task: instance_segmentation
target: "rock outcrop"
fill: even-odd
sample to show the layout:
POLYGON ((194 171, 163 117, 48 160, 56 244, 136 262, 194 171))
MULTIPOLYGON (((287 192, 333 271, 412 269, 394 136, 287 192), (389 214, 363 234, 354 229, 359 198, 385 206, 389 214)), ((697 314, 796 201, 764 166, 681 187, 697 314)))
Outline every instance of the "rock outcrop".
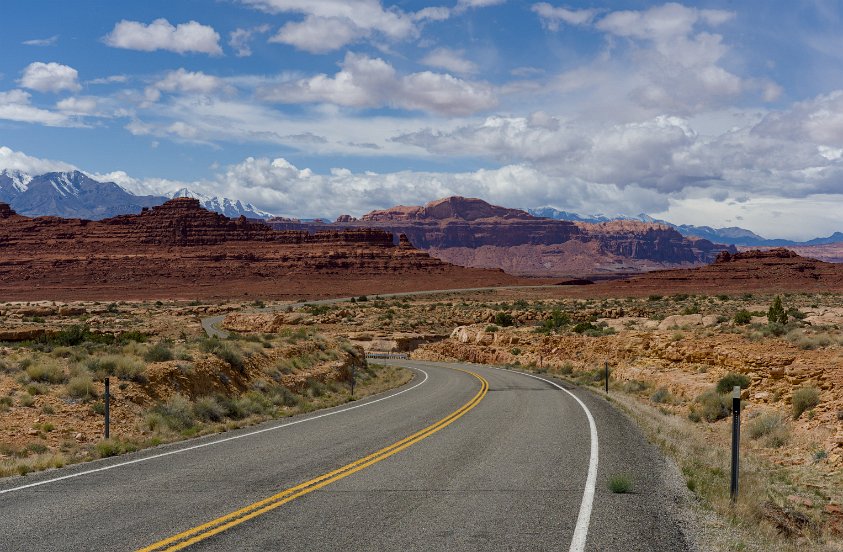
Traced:
POLYGON ((726 252, 720 253, 713 264, 689 270, 671 270, 657 271, 633 278, 623 284, 624 293, 631 294, 659 293, 665 290, 676 292, 683 291, 707 293, 730 293, 750 291, 768 291, 776 293, 791 291, 803 292, 843 290, 843 266, 803 257, 791 250, 780 248, 764 251, 754 250, 734 254, 726 252))
POLYGON ((510 283, 516 281, 500 272, 471 270, 453 266, 412 247, 406 239, 395 245, 393 235, 382 229, 353 228, 346 230, 331 228, 324 232, 280 231, 242 217, 234 220, 202 208, 195 198, 177 198, 136 215, 124 215, 98 221, 45 217, 29 218, 18 215, 6 205, 0 203, 0 295, 7 297, 66 299, 64 298, 225 297, 254 295, 299 298, 314 295, 364 294, 510 283))
POLYGON ((533 276, 565 276, 650 270, 681 265, 694 265, 713 261, 717 253, 724 249, 736 249, 714 244, 706 240, 690 240, 666 225, 631 221, 618 221, 598 224, 580 223, 534 217, 525 211, 491 205, 479 199, 450 197, 419 206, 399 206, 366 214, 359 221, 343 217, 332 225, 299 223, 270 219, 267 224, 278 230, 305 230, 313 232, 330 227, 355 228, 369 227, 383 229, 396 234, 405 234, 414 246, 427 251, 433 256, 458 265, 482 268, 499 268, 511 274, 533 276))

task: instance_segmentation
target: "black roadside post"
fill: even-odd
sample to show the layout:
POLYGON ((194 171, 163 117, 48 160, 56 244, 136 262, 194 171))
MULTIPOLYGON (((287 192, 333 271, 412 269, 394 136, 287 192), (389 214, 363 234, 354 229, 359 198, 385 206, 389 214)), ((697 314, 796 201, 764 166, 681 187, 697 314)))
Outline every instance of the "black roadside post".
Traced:
POLYGON ((740 400, 741 390, 740 386, 734 386, 732 396, 732 409, 733 413, 732 428, 731 482, 730 497, 733 503, 736 501, 738 492, 739 470, 739 454, 740 432, 740 400))
POLYGON ((350 381, 351 397, 353 400, 354 396, 354 389, 356 381, 356 370, 354 366, 352 366, 350 370, 350 381))
POLYGON ((105 385, 104 404, 105 426, 105 432, 104 430, 105 439, 110 439, 110 382, 107 376, 104 381, 105 385))
POLYGON ((609 391, 609 370, 608 363, 606 360, 604 363, 604 371, 605 387, 605 391, 608 395, 609 391))

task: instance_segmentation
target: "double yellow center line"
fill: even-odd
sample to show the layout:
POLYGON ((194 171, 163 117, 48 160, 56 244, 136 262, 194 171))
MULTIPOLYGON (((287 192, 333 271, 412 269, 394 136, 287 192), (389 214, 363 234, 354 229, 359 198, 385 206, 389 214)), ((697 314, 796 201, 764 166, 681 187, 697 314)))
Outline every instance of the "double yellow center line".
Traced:
POLYGON ((481 388, 473 398, 457 410, 431 425, 395 443, 342 467, 285 490, 230 513, 141 549, 137 552, 170 551, 181 550, 185 548, 268 512, 286 503, 339 480, 381 461, 426 438, 449 425, 472 409, 484 398, 488 391, 488 382, 481 376, 473 372, 461 370, 477 378, 481 384, 481 388))

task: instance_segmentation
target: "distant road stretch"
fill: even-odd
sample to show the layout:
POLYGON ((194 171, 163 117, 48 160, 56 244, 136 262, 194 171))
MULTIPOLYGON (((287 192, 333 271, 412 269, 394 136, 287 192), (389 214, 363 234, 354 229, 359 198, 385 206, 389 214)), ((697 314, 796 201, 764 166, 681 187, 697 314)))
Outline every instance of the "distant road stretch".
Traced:
POLYGON ((413 369, 416 378, 401 389, 332 409, 124 456, 0 481, 0 550, 346 550, 447 551, 506 550, 689 550, 673 509, 677 494, 663 460, 632 424, 600 397, 570 386, 485 366, 392 360, 388 362, 413 369), (626 472, 636 485, 632 494, 611 494, 605 485, 609 475, 626 472))

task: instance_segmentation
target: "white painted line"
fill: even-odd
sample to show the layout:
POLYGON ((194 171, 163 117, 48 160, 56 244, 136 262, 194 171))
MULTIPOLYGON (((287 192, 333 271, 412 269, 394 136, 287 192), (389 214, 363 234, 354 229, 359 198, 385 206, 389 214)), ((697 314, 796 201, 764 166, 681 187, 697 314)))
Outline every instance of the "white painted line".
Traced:
POLYGON ((598 465, 598 436, 595 422, 592 415, 586 405, 575 395, 563 387, 554 382, 532 374, 489 366, 495 369, 523 375, 545 382, 565 392, 576 400, 586 414, 590 429, 590 457, 585 488, 569 552, 583 552, 585 548, 596 487, 596 481, 598 465))
POLYGON ((130 465, 199 449, 271 431, 282 429, 299 424, 342 413, 359 408, 365 407, 397 396, 417 388, 425 383, 428 379, 428 373, 422 369, 414 368, 424 374, 422 381, 408 388, 384 397, 360 404, 279 425, 208 442, 162 453, 115 464, 36 482, 7 489, 0 490, 0 495, 7 493, 44 485, 130 465))

